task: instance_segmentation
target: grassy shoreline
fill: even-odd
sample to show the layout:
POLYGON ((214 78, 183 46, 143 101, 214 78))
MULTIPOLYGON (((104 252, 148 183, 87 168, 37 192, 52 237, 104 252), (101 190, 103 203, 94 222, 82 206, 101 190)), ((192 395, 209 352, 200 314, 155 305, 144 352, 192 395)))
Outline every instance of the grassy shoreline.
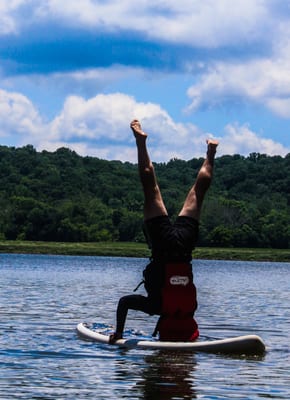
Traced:
MULTIPOLYGON (((86 243, 40 242, 18 241, 0 241, 0 253, 31 254, 75 255, 92 256, 107 256, 148 258, 150 253, 146 245, 142 243, 108 242, 86 243)), ((234 260, 249 261, 263 261, 290 262, 290 249, 277 249, 245 248, 210 248, 198 247, 193 253, 193 258, 198 259, 234 260)))

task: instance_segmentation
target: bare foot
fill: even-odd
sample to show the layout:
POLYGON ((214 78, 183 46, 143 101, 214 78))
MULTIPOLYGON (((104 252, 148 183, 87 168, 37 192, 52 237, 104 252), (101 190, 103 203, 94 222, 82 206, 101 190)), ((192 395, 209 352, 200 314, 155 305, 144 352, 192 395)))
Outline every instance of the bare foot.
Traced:
POLYGON ((206 141, 208 145, 208 146, 212 146, 216 148, 218 146, 219 142, 218 140, 214 139, 207 139, 207 141, 206 141))
POLYGON ((213 164, 216 152, 216 149, 219 143, 218 140, 214 139, 207 139, 207 141, 206 141, 208 146, 207 151, 207 158, 211 164, 213 164))
POLYGON ((135 119, 131 122, 130 126, 134 134, 135 138, 140 137, 147 138, 147 134, 146 133, 142 131, 141 125, 139 121, 135 119))
POLYGON ((218 140, 214 139, 207 139, 206 144, 207 142, 208 147, 207 152, 208 156, 214 156, 216 152, 216 149, 219 143, 218 140))

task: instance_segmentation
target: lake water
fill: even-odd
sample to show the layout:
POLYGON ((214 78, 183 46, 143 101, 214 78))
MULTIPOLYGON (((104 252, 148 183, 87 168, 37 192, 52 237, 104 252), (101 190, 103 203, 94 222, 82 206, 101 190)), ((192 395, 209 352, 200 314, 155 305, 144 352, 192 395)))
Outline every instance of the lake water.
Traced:
MULTIPOLYGON (((23 255, 10 255, 0 254, 0 314, 0 399, 162 399, 283 399, 290 399, 290 349, 289 340, 290 322, 289 313, 290 263, 227 262, 194 260, 194 275, 198 293, 199 307, 196 315, 202 338, 222 338, 252 333, 260 335, 267 345, 267 353, 262 357, 237 357, 150 350, 124 350, 109 346, 86 342, 77 337, 75 327, 80 321, 94 322, 105 325, 114 324, 116 307, 119 297, 130 293, 139 282, 147 259, 23 255)), ((127 319, 126 334, 141 333, 149 337, 154 329, 157 317, 150 317, 141 313, 130 311, 127 319)))

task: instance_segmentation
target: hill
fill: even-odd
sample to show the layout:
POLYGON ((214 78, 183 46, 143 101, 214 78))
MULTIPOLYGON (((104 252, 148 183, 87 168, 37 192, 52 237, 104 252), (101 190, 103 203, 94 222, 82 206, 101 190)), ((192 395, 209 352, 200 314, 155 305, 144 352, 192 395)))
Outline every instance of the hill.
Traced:
MULTIPOLYGON (((117 241, 144 241, 142 230, 143 197, 136 164, 125 162, 103 160, 91 157, 82 157, 67 148, 61 148, 54 152, 38 152, 29 145, 21 148, 0 146, 0 239, 18 240, 76 242, 117 241)), ((214 180, 206 199, 202 213, 199 246, 216 246, 290 248, 290 154, 284 157, 252 153, 247 157, 236 155, 216 158, 214 180)), ((155 163, 159 184, 170 216, 176 216, 188 191, 193 183, 203 159, 186 160, 174 159, 166 163, 155 163)))

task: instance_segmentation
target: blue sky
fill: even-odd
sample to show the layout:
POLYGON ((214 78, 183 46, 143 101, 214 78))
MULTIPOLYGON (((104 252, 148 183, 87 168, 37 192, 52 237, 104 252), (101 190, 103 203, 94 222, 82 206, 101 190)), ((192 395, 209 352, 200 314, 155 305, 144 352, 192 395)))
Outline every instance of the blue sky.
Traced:
POLYGON ((53 151, 62 146, 68 147, 81 155, 89 155, 111 160, 136 161, 136 148, 129 126, 133 118, 139 118, 144 130, 149 134, 148 147, 154 161, 167 161, 174 157, 185 159, 204 156, 206 137, 217 137, 220 142, 218 155, 231 154, 247 155, 253 152, 284 156, 290 152, 289 130, 290 126, 290 0, 179 0, 138 0, 71 0, 67 2, 60 0, 10 0, 0 2, 0 144, 16 147, 31 144, 38 150, 53 151))

